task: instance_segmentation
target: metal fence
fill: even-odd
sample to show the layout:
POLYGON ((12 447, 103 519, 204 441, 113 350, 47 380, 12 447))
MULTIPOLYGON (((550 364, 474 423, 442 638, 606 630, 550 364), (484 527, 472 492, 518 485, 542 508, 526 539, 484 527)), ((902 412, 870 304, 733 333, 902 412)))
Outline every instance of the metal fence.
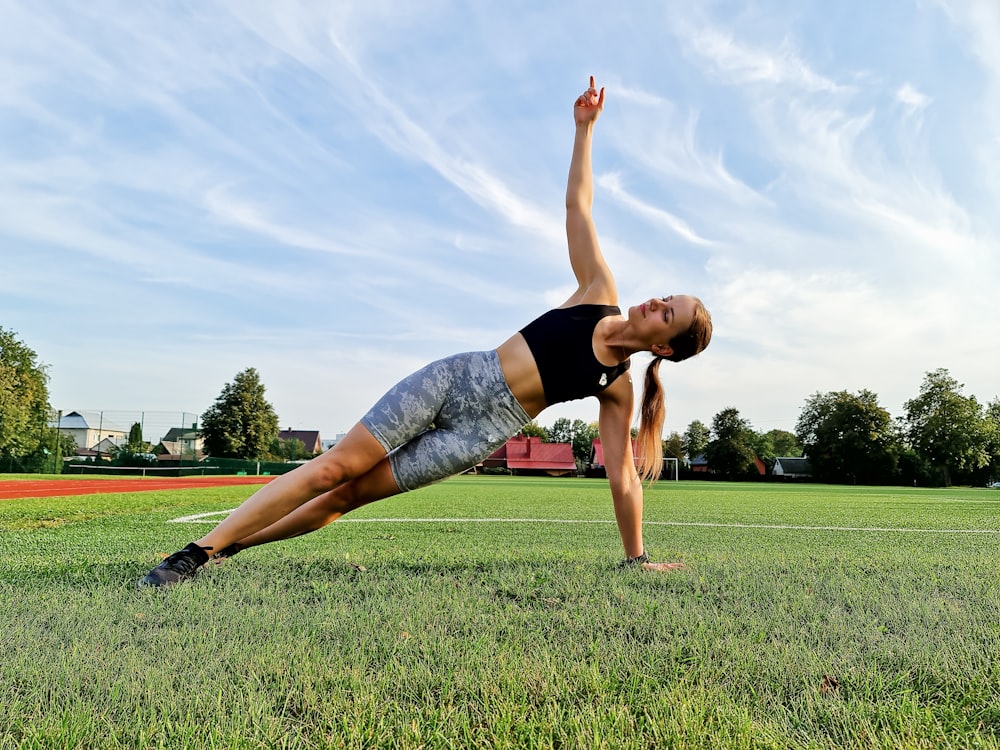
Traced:
MULTIPOLYGON (((197 429, 200 418, 199 413, 186 411, 105 410, 83 410, 61 410, 51 413, 49 426, 65 430, 71 429, 70 425, 85 423, 87 428, 100 434, 101 438, 123 434, 126 441, 133 426, 139 423, 143 440, 155 446, 174 428, 185 431, 197 429)), ((79 448, 92 448, 92 445, 78 445, 79 448)))
POLYGON ((159 443, 169 439, 178 453, 172 453, 168 464, 149 456, 149 467, 159 466, 158 471, 184 475, 193 473, 218 474, 277 475, 294 469, 298 464, 213 458, 207 464, 200 461, 201 456, 194 434, 199 428, 200 414, 187 411, 104 410, 52 410, 49 415, 48 430, 41 438, 41 447, 31 456, 0 455, 0 473, 78 473, 99 471, 103 468, 125 473, 128 467, 109 467, 107 460, 115 448, 127 446, 134 425, 139 425, 143 442, 148 443, 148 451, 153 451, 159 443), (68 461, 64 460, 57 434, 74 437, 80 454, 68 461))

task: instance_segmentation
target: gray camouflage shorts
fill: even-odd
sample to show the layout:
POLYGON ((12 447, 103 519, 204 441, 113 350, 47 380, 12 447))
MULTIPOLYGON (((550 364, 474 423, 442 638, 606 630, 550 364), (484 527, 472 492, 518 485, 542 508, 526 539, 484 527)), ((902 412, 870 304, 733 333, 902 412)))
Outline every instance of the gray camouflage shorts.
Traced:
POLYGON ((364 425, 386 450, 395 480, 401 491, 408 491, 440 480, 470 468, 499 448, 531 419, 513 395, 504 377, 496 350, 456 354, 434 362, 405 378, 390 389, 361 420, 364 425))

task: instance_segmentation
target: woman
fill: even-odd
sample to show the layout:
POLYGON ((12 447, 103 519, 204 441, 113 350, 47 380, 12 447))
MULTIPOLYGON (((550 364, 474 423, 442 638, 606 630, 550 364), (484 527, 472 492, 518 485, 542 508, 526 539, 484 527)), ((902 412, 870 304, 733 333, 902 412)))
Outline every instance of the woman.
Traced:
POLYGON ((260 489, 207 535, 167 558, 139 583, 159 587, 192 577, 214 551, 217 557, 228 557, 244 548, 311 532, 368 503, 438 481, 479 463, 550 404, 595 395, 600 403, 599 428, 617 524, 625 552, 624 564, 666 571, 676 565, 650 562, 642 541, 642 478, 655 478, 661 469, 664 402, 657 371, 662 358, 678 362, 700 352, 710 342, 712 326, 709 314, 699 299, 682 295, 651 299, 620 314, 615 280, 602 255, 591 214, 593 191, 591 156, 593 129, 604 105, 604 89, 596 90, 591 76, 589 89, 574 102, 575 138, 566 194, 566 227, 570 261, 579 286, 564 304, 540 317, 493 350, 456 355, 431 364, 395 385, 334 448, 260 489), (630 442, 634 392, 628 370, 631 353, 649 350, 655 357, 646 373, 639 436, 638 474, 630 442))

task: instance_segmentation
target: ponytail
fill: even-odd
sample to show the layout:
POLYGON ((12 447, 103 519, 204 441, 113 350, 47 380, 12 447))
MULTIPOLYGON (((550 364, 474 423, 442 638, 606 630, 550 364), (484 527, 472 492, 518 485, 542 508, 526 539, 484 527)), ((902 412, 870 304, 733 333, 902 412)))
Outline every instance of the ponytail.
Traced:
POLYGON ((659 366, 663 357, 655 357, 646 368, 640 412, 640 422, 637 440, 637 469, 642 480, 652 481, 659 477, 662 467, 663 446, 662 441, 662 432, 665 416, 665 394, 658 375, 659 366))

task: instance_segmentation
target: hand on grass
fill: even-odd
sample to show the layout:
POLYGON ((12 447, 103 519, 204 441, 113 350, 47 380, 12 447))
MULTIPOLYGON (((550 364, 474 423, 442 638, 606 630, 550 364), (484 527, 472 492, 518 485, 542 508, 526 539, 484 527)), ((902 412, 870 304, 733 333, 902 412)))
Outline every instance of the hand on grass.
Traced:
POLYGON ((684 563, 680 562, 645 562, 641 567, 645 570, 663 573, 678 570, 685 568, 684 563))

